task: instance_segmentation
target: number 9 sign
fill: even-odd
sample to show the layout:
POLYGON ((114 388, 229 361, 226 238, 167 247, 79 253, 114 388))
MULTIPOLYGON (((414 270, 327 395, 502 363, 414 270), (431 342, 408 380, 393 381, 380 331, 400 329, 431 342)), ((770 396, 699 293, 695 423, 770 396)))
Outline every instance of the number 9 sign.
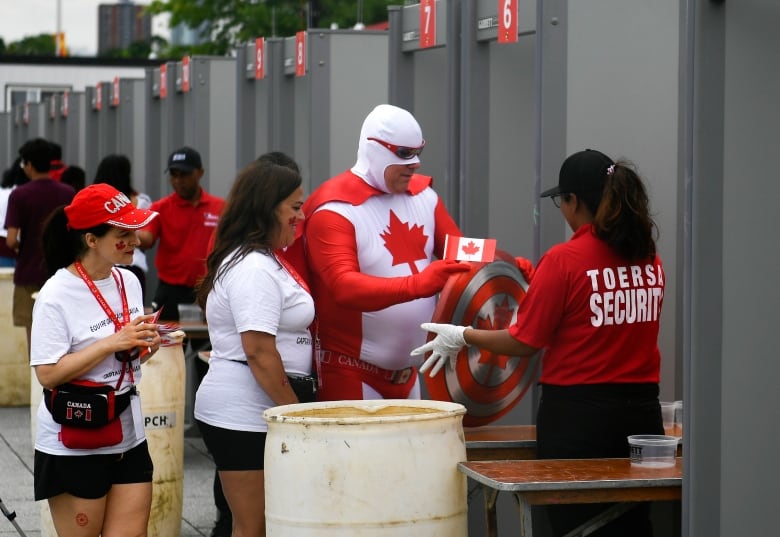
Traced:
POLYGON ((497 39, 499 43, 513 43, 518 41, 518 7, 517 0, 498 0, 499 21, 498 34, 497 39))

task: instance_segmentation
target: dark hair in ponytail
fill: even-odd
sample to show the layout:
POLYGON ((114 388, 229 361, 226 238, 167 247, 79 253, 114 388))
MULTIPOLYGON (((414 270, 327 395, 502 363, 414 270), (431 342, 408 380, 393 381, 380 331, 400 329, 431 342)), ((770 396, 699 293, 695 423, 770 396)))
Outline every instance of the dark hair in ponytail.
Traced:
POLYGON ((92 233, 99 237, 103 236, 112 228, 110 224, 102 224, 87 230, 74 230, 67 227, 68 222, 64 205, 53 210, 44 222, 42 235, 44 260, 49 278, 60 268, 66 267, 83 256, 87 249, 84 237, 85 233, 92 233))
POLYGON ((629 261, 634 261, 655 257, 656 251, 657 227, 649 211, 649 198, 643 182, 636 172, 632 164, 626 161, 619 161, 608 170, 602 195, 593 223, 595 234, 603 240, 629 261))

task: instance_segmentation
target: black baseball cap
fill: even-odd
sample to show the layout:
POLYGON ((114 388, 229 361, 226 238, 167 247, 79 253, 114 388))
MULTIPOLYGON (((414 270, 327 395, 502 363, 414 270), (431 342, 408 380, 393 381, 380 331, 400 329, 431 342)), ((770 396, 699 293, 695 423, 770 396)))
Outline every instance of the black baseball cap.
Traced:
POLYGON ((192 148, 185 146, 172 152, 168 159, 168 165, 165 171, 173 170, 178 170, 186 172, 190 172, 198 169, 202 169, 202 161, 199 152, 192 148))
POLYGON ((614 164, 612 159, 599 151, 591 149, 587 149, 571 155, 564 161, 560 169, 558 185, 541 193, 540 197, 548 197, 568 193, 577 193, 595 191, 599 192, 603 190, 608 168, 614 164))

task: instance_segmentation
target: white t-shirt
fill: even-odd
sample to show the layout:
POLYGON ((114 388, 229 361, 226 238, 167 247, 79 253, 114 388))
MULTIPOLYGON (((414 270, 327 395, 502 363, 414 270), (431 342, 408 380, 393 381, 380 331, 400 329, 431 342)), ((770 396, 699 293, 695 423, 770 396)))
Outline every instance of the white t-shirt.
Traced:
POLYGON ((7 237, 7 230, 5 227, 5 220, 7 209, 8 204, 8 200, 12 191, 14 187, 8 188, 0 188, 0 237, 7 237))
POLYGON ((212 348, 208 371, 197 392, 194 411, 197 419, 213 426, 235 430, 261 432, 267 431, 267 424, 262 418, 262 411, 275 405, 257 383, 245 362, 246 358, 241 341, 241 333, 249 331, 265 332, 276 336, 276 346, 287 374, 297 376, 311 374, 312 344, 308 328, 314 318, 314 305, 311 296, 272 256, 253 251, 233 266, 216 282, 207 299, 206 314, 212 348))
MULTIPOLYGON (((145 251, 140 248, 136 248, 134 251, 132 265, 140 268, 144 273, 148 272, 148 264, 145 251)), ((138 193, 136 207, 140 209, 148 209, 151 205, 151 199, 146 193, 138 193)))
MULTIPOLYGON (((34 304, 31 337, 31 366, 57 363, 66 354, 80 350, 114 333, 115 327, 90 290, 80 277, 63 268, 58 270, 42 287, 34 304)), ((123 428, 123 440, 120 444, 92 450, 75 450, 64 447, 58 439, 61 426, 55 422, 42 401, 37 412, 37 427, 35 449, 46 453, 58 455, 79 455, 121 453, 141 443, 145 438, 136 436, 132 413, 129 406, 120 416, 123 428)), ((122 364, 111 354, 86 374, 78 378, 116 386, 121 374, 122 364)), ((144 313, 140 285, 136 277, 128 270, 114 268, 122 274, 126 290, 130 320, 144 313)), ((113 276, 93 282, 121 322, 122 320, 122 304, 117 285, 113 276)), ((141 377, 140 361, 135 359, 132 363, 134 382, 137 386, 141 377)), ((129 371, 126 371, 119 389, 131 385, 129 371)))

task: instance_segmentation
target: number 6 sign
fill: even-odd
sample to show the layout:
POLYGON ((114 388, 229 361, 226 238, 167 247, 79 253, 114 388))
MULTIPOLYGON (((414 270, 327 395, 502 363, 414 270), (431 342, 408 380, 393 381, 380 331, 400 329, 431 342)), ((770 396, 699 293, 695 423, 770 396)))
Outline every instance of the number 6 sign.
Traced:
POLYGON ((499 14, 498 21, 498 34, 497 39, 498 43, 513 43, 518 41, 518 7, 517 0, 498 0, 498 10, 499 14))

